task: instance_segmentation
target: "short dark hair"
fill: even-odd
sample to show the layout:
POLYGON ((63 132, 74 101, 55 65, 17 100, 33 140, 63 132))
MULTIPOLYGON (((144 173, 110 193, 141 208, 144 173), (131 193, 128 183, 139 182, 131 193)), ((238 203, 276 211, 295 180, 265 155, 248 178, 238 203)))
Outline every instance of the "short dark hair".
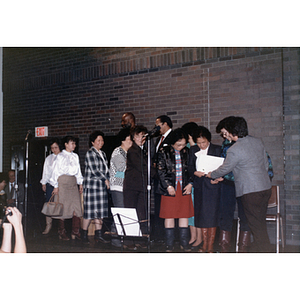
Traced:
POLYGON ((92 132, 89 136, 89 146, 92 147, 92 142, 94 142, 97 138, 98 136, 102 136, 104 140, 104 134, 103 132, 99 130, 96 130, 92 132))
POLYGON ((187 134, 191 136, 192 136, 193 133, 196 129, 197 131, 198 125, 194 122, 187 122, 189 123, 185 123, 182 127, 182 128, 185 132, 187 134))
POLYGON ((185 139, 187 144, 188 140, 188 137, 185 131, 181 128, 177 128, 168 135, 169 144, 172 145, 174 145, 178 140, 185 139))
POLYGON ((142 125, 138 125, 132 129, 131 132, 131 139, 133 140, 134 135, 137 134, 142 133, 140 132, 147 133, 147 131, 148 131, 146 127, 142 125))
POLYGON ((173 126, 172 122, 170 118, 171 117, 169 117, 166 115, 162 115, 158 117, 155 119, 160 119, 161 123, 167 123, 167 124, 171 129, 173 126))
POLYGON ((121 129, 118 134, 117 137, 118 143, 119 145, 123 142, 121 141, 125 141, 125 140, 128 136, 131 137, 130 128, 128 127, 121 129))
POLYGON ((216 132, 219 133, 220 133, 223 128, 227 130, 228 132, 228 128, 233 121, 234 123, 235 118, 234 116, 230 116, 228 117, 227 117, 221 120, 216 127, 216 132))
POLYGON ((66 142, 67 144, 71 141, 76 142, 76 141, 75 137, 71 136, 65 136, 63 140, 63 144, 64 146, 66 142))
POLYGON ((231 122, 230 123, 228 130, 227 128, 226 130, 234 136, 239 136, 237 137, 242 138, 248 135, 248 128, 246 120, 242 117, 235 117, 233 121, 231 122))
POLYGON ((210 143, 211 141, 211 133, 206 127, 202 126, 198 126, 198 127, 194 132, 192 137, 195 143, 197 143, 197 139, 200 138, 206 138, 210 143))
POLYGON ((53 138, 51 138, 49 142, 49 146, 51 149, 51 147, 55 142, 59 147, 61 151, 61 149, 62 147, 59 139, 55 137, 53 138))

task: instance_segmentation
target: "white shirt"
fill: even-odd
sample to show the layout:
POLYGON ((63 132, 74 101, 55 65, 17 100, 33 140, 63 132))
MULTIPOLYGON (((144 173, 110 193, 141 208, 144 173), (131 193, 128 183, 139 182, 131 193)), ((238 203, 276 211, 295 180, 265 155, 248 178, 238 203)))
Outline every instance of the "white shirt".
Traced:
POLYGON ((43 168, 43 171, 42 178, 40 182, 40 183, 44 185, 48 183, 50 183, 51 176, 53 172, 54 167, 56 162, 57 157, 58 156, 53 153, 46 157, 43 168))
POLYGON ((79 158, 77 154, 73 152, 69 152, 65 150, 64 150, 57 155, 57 160, 55 164, 53 172, 50 180, 50 184, 56 188, 58 187, 58 178, 62 175, 76 176, 77 184, 81 185, 83 181, 83 177, 81 171, 79 162, 79 158))
POLYGON ((171 131, 173 129, 170 128, 167 132, 162 135, 159 142, 156 147, 156 152, 157 152, 161 142, 162 137, 164 137, 164 141, 165 139, 171 131))

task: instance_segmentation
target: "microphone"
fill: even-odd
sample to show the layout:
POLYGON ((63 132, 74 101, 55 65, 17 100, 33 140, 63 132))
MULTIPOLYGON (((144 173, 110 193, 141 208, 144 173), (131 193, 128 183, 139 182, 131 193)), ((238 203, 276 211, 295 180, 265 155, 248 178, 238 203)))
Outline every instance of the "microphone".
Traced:
POLYGON ((31 130, 28 130, 25 140, 26 141, 27 141, 30 134, 31 134, 31 130))
POLYGON ((155 126, 152 130, 145 134, 143 137, 151 136, 158 132, 161 128, 159 127, 161 126, 155 126))

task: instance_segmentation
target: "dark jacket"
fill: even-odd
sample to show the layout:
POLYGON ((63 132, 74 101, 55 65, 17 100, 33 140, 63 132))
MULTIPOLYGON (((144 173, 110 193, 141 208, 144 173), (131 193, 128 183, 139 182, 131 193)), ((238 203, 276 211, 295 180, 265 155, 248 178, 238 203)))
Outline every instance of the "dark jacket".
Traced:
MULTIPOLYGON (((196 161, 197 157, 194 154, 201 150, 198 146, 199 145, 195 145, 190 148, 190 156, 188 166, 188 170, 191 177, 191 181, 193 182, 193 186, 197 186, 197 184, 201 182, 201 178, 198 177, 194 175, 194 173, 196 170, 196 161)), ((221 155, 221 146, 210 143, 207 153, 207 155, 215 156, 220 157, 221 155)))
MULTIPOLYGON (((169 196, 167 189, 170 185, 176 188, 176 169, 175 150, 171 145, 162 147, 158 153, 158 159, 157 168, 159 179, 159 183, 157 193, 164 195, 169 196)), ((180 151, 182 168, 182 193, 184 187, 190 183, 190 177, 188 173, 189 149, 186 147, 180 151)))
MULTIPOLYGON (((147 165, 147 156, 146 149, 141 149, 134 141, 132 145, 128 150, 127 155, 127 160, 124 180, 123 185, 123 189, 139 191, 143 191, 147 190, 147 174, 148 170, 147 165)), ((152 166, 150 172, 151 172, 150 176, 152 176, 154 169, 152 166)))

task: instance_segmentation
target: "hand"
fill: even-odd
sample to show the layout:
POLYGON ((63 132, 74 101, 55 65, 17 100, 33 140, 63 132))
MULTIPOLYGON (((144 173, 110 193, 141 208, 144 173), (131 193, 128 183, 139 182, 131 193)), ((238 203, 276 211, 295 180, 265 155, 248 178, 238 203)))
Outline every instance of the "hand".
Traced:
POLYGON ((59 188, 57 187, 58 188, 54 188, 52 192, 53 195, 58 195, 59 188))
POLYGON ((183 190, 183 192, 184 190, 183 195, 190 194, 191 194, 192 188, 192 184, 188 184, 183 190))
POLYGON ((219 181, 215 179, 216 180, 211 180, 210 183, 213 184, 218 184, 219 182, 219 181))
POLYGON ((206 177, 211 178, 211 172, 207 172, 209 173, 206 175, 206 177))
POLYGON ((195 171, 194 174, 196 176, 201 178, 201 177, 205 176, 205 172, 197 171, 195 171))
POLYGON ((167 190, 170 196, 175 196, 175 194, 176 192, 174 187, 170 186, 167 188, 167 190))
POLYGON ((42 187, 43 192, 46 192, 46 185, 43 184, 42 187))
POLYGON ((105 180, 105 183, 108 190, 110 187, 110 185, 109 180, 105 180))
POLYGON ((83 192, 83 188, 82 184, 80 185, 79 186, 79 193, 82 194, 83 192))
POLYGON ((10 207, 8 208, 12 211, 12 215, 11 216, 7 214, 7 208, 6 210, 7 220, 12 224, 14 228, 18 228, 18 227, 22 226, 22 215, 19 210, 15 207, 10 207))

